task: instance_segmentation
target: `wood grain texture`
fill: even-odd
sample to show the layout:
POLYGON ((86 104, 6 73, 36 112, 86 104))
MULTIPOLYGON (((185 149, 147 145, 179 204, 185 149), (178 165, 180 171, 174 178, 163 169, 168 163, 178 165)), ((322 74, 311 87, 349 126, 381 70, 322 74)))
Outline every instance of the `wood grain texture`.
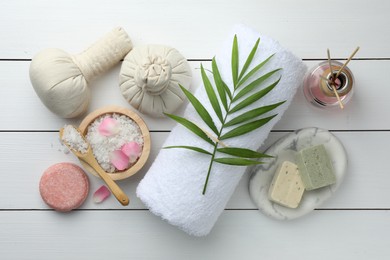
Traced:
MULTIPOLYGON (((262 0, 202 1, 188 0, 113 1, 39 0, 2 0, 0 4, 0 112, 0 243, 1 259, 156 259, 160 260, 205 259, 380 259, 390 259, 390 203, 390 175, 388 169, 388 149, 390 142, 389 98, 390 94, 387 77, 390 66, 390 28, 390 1, 348 1, 262 0), (311 106, 299 90, 291 105, 263 145, 264 149, 288 132, 299 128, 314 126, 332 130, 345 146, 349 162, 347 175, 339 190, 321 208, 302 218, 286 222, 271 220, 257 211, 248 194, 249 173, 243 177, 229 203, 209 236, 202 238, 194 238, 171 226, 149 212, 135 194, 136 187, 157 155, 174 124, 171 120, 142 116, 151 131, 151 147, 150 158, 140 172, 117 183, 132 199, 130 206, 122 208, 112 195, 100 205, 92 203, 92 192, 102 185, 102 181, 90 174, 91 192, 81 209, 64 215, 50 210, 40 197, 38 187, 41 173, 52 164, 65 161, 80 163, 72 154, 66 154, 58 139, 58 129, 65 124, 79 124, 83 118, 71 120, 60 119, 45 108, 34 92, 29 79, 28 72, 31 58, 40 50, 50 47, 57 47, 72 53, 79 53, 114 27, 121 26, 127 31, 135 46, 143 44, 163 44, 175 47, 188 59, 193 70, 192 92, 200 85, 200 59, 207 69, 211 59, 227 36, 233 24, 243 23, 278 40, 284 46, 303 59, 310 68, 326 57, 326 49, 330 48, 333 58, 346 58, 357 45, 362 48, 349 66, 355 75, 356 87, 354 96, 343 111, 324 111, 311 106), (336 37, 329 37, 329 31, 337 31, 336 37), (330 14, 328 6, 337 6, 330 14)), ((106 105, 129 106, 121 95, 118 85, 120 64, 91 83, 92 97, 89 112, 106 105)), ((178 112, 183 113, 184 105, 178 112)))
MULTIPOLYGON (((67 161, 81 165, 72 153, 64 154, 64 147, 58 142, 58 133, 38 133, 0 133, 0 172, 8 172, 7 181, 0 182, 0 209, 44 209, 48 208, 42 201, 39 195, 38 184, 43 171, 51 165, 55 163, 67 161), (23 163, 18 162, 23 150, 23 163), (17 198, 13 195, 15 190, 19 190, 17 198)), ((344 209, 363 208, 373 209, 377 208, 390 209, 388 199, 390 183, 390 176, 387 170, 387 149, 390 145, 390 132, 377 132, 373 133, 361 132, 338 132, 334 133, 344 145, 348 155, 349 164, 347 174, 340 188, 328 202, 320 207, 325 209, 334 208, 344 209), (377 151, 374 153, 367 153, 367 151, 377 151)), ((152 133, 151 138, 153 144, 149 159, 144 167, 136 174, 125 180, 117 182, 131 199, 131 204, 124 209, 145 209, 145 207, 135 194, 136 188, 139 182, 145 174, 157 155, 169 133, 152 133)), ((228 204, 227 209, 256 209, 249 196, 248 189, 249 174, 245 174, 228 204)), ((89 174, 91 191, 88 198, 81 209, 123 209, 112 196, 102 204, 95 204, 92 200, 92 194, 104 183, 98 178, 89 174)), ((286 133, 271 133, 262 149, 267 147, 286 133)))
POLYGON ((248 24, 258 31, 279 40, 281 44, 290 49, 303 58, 314 58, 325 57, 326 48, 330 48, 334 57, 345 58, 359 45, 363 48, 357 57, 375 58, 380 57, 390 57, 390 51, 388 44, 390 37, 388 25, 390 21, 388 14, 390 2, 379 0, 370 1, 369 7, 365 1, 341 1, 331 0, 324 2, 310 2, 303 0, 290 1, 286 0, 279 1, 235 0, 227 1, 221 0, 207 1, 183 0, 185 1, 167 0, 134 1, 118 0, 111 2, 101 2, 92 4, 88 1, 65 0, 53 2, 45 0, 30 1, 20 0, 5 0, 0 3, 1 16, 0 23, 9 25, 0 27, 0 35, 4 36, 0 42, 0 58, 31 58, 39 50, 49 47, 57 47, 72 53, 80 52, 119 24, 124 27, 135 45, 151 43, 159 43, 177 47, 187 57, 192 59, 211 58, 234 24, 241 23, 248 24), (327 40, 327 34, 333 29, 337 32, 337 36, 327 40), (329 15, 329 6, 337 6, 329 15))
POLYGON ((387 222, 390 215, 390 211, 316 211, 312 216, 289 222, 281 222, 269 219, 254 211, 224 211, 215 227, 209 236, 202 238, 194 238, 158 219, 148 211, 99 211, 75 212, 71 214, 62 214, 47 211, 21 212, 12 212, 0 212, 0 245, 2 252, 2 258, 9 260, 30 259, 103 259, 154 259, 159 260, 188 259, 192 260, 202 259, 225 260, 244 259, 248 260, 267 259, 316 259, 320 260, 337 259, 370 259, 383 260, 388 259, 388 253, 390 225, 377 225, 387 222))
MULTIPOLYGON (((356 89, 352 99, 341 113, 339 109, 328 111, 313 107, 304 97, 302 89, 298 89, 297 93, 291 105, 282 118, 275 126, 274 130, 294 130, 299 128, 315 126, 335 130, 390 130, 390 120, 385 120, 390 109, 390 103, 387 98, 390 94, 390 88, 386 88, 383 77, 390 71, 390 61, 352 61, 349 67, 354 72, 356 81, 356 89), (376 103, 374 107, 371 102, 376 103)), ((12 111, 12 113, 3 113, 0 125, 0 130, 57 130, 65 124, 73 124, 78 125, 83 118, 68 120, 62 119, 52 113, 42 104, 32 88, 28 75, 29 62, 18 62, 2 61, 0 65, 0 70, 3 74, 0 78, 0 96, 7 96, 0 104, 0 111, 12 111)), ((132 109, 122 96, 119 89, 118 78, 120 66, 118 66, 91 84, 92 92, 91 102, 88 113, 105 106, 114 104, 132 109)), ((169 131, 175 123, 171 120, 141 115, 151 131, 169 131)), ((199 68, 201 62, 194 61, 189 63, 193 69, 194 78, 191 87, 192 91, 201 85, 199 68)), ((308 67, 316 66, 317 61, 306 62, 308 67)), ((183 112, 187 102, 177 111, 178 115, 183 112)), ((210 63, 206 62, 204 67, 211 68, 210 63)))

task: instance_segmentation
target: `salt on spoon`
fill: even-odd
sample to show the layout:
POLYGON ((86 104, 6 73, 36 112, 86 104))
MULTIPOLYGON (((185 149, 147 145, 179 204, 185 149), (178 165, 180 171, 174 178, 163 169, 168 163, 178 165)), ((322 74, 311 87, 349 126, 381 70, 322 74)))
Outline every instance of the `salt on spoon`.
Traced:
POLYGON ((92 152, 91 147, 77 128, 71 125, 67 125, 63 128, 61 128, 59 132, 61 141, 68 147, 73 154, 74 154, 81 160, 87 164, 98 173, 98 174, 104 181, 113 194, 122 205, 125 206, 129 204, 129 199, 123 191, 109 176, 100 166, 97 162, 92 152))

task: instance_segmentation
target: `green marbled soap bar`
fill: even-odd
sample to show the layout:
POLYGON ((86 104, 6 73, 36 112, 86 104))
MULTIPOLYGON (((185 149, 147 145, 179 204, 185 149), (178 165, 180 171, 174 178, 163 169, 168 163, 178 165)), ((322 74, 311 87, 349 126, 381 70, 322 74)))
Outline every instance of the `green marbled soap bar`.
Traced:
POLYGON ((297 153, 297 162, 299 171, 306 190, 312 190, 327 186, 336 183, 336 178, 333 169, 332 163, 323 144, 311 147, 304 149, 297 153))

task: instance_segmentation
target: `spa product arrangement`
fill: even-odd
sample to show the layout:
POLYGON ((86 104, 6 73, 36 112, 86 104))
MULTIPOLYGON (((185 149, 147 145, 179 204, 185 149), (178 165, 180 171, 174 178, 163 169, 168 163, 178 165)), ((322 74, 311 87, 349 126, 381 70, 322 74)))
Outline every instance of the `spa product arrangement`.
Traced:
POLYGON ((137 195, 154 214, 192 235, 199 236, 206 236, 211 230, 246 170, 245 166, 234 167, 214 161, 217 157, 222 162, 239 162, 244 165, 255 160, 252 153, 246 158, 238 158, 222 152, 228 151, 232 153, 239 150, 227 149, 231 147, 253 150, 257 150, 289 105, 305 74, 306 67, 301 60, 285 49, 272 39, 261 35, 245 26, 236 26, 228 39, 214 59, 213 78, 202 70, 203 83, 193 95, 187 93, 191 103, 201 103, 204 109, 197 105, 188 105, 182 117, 170 116, 182 122, 174 127, 163 146, 164 147, 180 146, 188 149, 162 149, 147 173, 138 186, 137 195), (256 69, 241 88, 237 88, 238 80, 245 78, 244 74, 256 69), (202 195, 211 162, 212 166, 209 176, 206 193, 202 195), (268 107, 269 111, 261 116, 261 111, 255 109, 260 107, 268 107), (231 48, 236 34, 238 41, 231 48), (235 103, 226 107, 235 97, 235 103), (207 153, 216 154, 213 158, 207 153), (266 79, 268 73, 274 74, 266 79), (224 126, 222 133, 217 132, 224 126), (259 39, 258 47, 254 47, 259 39), (275 71, 281 67, 283 71, 275 71), (231 124, 228 128, 226 122, 231 124), (248 119, 251 114, 252 120, 248 119), (270 109, 272 105, 276 108, 270 109))
POLYGON ((294 219, 305 215, 309 213, 324 202, 331 197, 340 186, 346 173, 347 165, 347 158, 345 150, 340 141, 332 134, 327 130, 316 128, 305 128, 296 131, 283 137, 268 148, 265 152, 274 158, 265 158, 266 164, 257 166, 251 170, 252 173, 249 184, 249 190, 251 198, 261 212, 273 218, 284 220, 294 219))
MULTIPOLYGON (((97 110, 88 115, 82 122, 79 129, 71 125, 67 125, 60 130, 60 139, 79 159, 84 168, 91 173, 101 178, 107 184, 108 188, 103 185, 94 193, 93 197, 94 203, 101 203, 110 196, 111 192, 123 206, 129 205, 129 200, 126 194, 122 190, 114 181, 130 177, 143 167, 149 155, 150 149, 150 136, 148 128, 142 119, 135 113, 130 110, 124 108, 113 106, 108 106, 97 110)), ((76 208, 81 205, 80 201, 71 207, 63 208, 51 202, 45 196, 46 192, 41 192, 43 200, 51 207, 60 211, 68 211, 76 208)), ((54 189, 51 196, 60 196, 57 194, 68 193, 62 189, 67 189, 66 183, 49 189, 54 189)), ((65 175, 67 169, 63 169, 65 175)), ((44 183, 41 187, 45 187, 44 183)))
POLYGON ((129 204, 129 200, 126 194, 122 190, 108 175, 100 166, 93 155, 92 150, 90 145, 84 138, 78 129, 70 125, 68 125, 61 129, 60 130, 60 137, 62 142, 81 160, 85 163, 89 165, 104 181, 107 185, 111 191, 120 203, 125 206, 129 204))
POLYGON ((120 61, 132 48, 131 40, 123 28, 116 28, 109 33, 86 50, 78 55, 71 55, 60 49, 47 49, 40 52, 33 57, 30 67, 30 79, 35 91, 45 106, 51 111, 61 117, 66 118, 73 118, 81 115, 87 111, 90 99, 90 91, 88 84, 99 75, 107 71, 120 61))
MULTIPOLYGON (((145 163, 150 153, 150 140, 149 131, 141 118, 130 110, 111 106, 112 111, 107 111, 99 117, 95 117, 101 110, 92 113, 84 119, 80 126, 82 133, 72 126, 67 126, 60 131, 61 139, 80 160, 84 167, 90 172, 102 178, 116 197, 123 205, 127 205, 129 201, 126 195, 113 180, 124 179, 136 173, 145 163)), ((132 44, 126 32, 121 28, 116 28, 82 53, 77 55, 70 55, 60 49, 46 49, 37 54, 33 59, 30 66, 30 79, 35 91, 46 107, 54 113, 65 118, 77 117, 87 110, 90 97, 90 91, 87 85, 97 76, 107 71, 121 60, 132 48, 132 44)), ((107 190, 103 188, 96 192, 96 201, 101 202, 110 194, 107 190)), ((173 62, 185 63, 174 59, 180 55, 167 55, 173 62)), ((168 53, 174 53, 174 49, 168 49, 168 53)), ((48 203, 46 203, 54 208, 60 208, 48 203)), ((174 63, 173 70, 179 65, 174 63)), ((174 76, 173 80, 180 79, 174 76)), ((48 201, 43 195, 43 200, 48 201)))
MULTIPOLYGON (((87 110, 89 99, 89 90, 87 86, 91 79, 105 71, 124 58, 120 73, 120 89, 125 99, 140 112, 153 117, 169 117, 178 123, 171 132, 159 154, 137 188, 137 195, 152 212, 191 235, 204 236, 210 232, 248 166, 254 166, 249 188, 251 197, 256 204, 265 214, 278 219, 292 219, 308 213, 331 196, 341 183, 346 170, 347 159, 343 146, 332 134, 325 130, 314 128, 301 129, 281 139, 263 153, 257 152, 271 130, 289 106, 306 72, 306 66, 296 57, 271 38, 261 35, 246 26, 235 26, 232 33, 217 55, 212 59, 210 74, 201 64, 200 69, 202 84, 193 95, 189 89, 192 77, 188 62, 175 48, 159 45, 148 45, 136 47, 130 52, 132 45, 126 33, 119 27, 82 54, 71 57, 58 49, 51 49, 38 54, 33 60, 30 69, 31 82, 42 101, 51 111, 62 117, 69 118, 79 116, 87 110), (190 103, 181 117, 173 114, 186 98, 190 103)), ((60 130, 60 139, 79 159, 83 167, 89 172, 103 179, 107 186, 103 185, 93 195, 93 202, 100 203, 109 197, 111 192, 123 206, 130 204, 128 197, 114 181, 130 177, 143 167, 150 153, 150 133, 144 121, 135 112, 121 107, 109 106, 94 111, 85 117, 78 128, 68 125, 60 130)), ((47 170, 42 177, 40 187, 41 196, 49 206, 59 211, 69 211, 80 206, 86 198, 89 190, 88 180, 83 170, 71 164, 63 163, 47 170), (75 185, 76 193, 66 192, 57 198, 68 185, 75 185), (63 177, 66 171, 70 172, 69 176, 63 177)), ((346 66, 353 56, 343 65, 330 60, 329 55, 328 68, 312 72, 306 79, 305 95, 312 91, 313 100, 320 100, 312 86, 321 87, 341 106, 349 99, 354 78, 346 66), (314 75, 320 79, 309 78, 314 75)))

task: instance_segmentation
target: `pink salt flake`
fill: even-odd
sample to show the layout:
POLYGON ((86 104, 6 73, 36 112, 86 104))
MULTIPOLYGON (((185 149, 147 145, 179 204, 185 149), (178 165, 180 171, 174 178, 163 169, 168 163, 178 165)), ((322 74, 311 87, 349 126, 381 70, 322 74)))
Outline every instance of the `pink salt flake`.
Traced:
POLYGON ((110 190, 104 185, 102 185, 98 190, 97 189, 93 195, 93 201, 96 203, 100 203, 102 202, 110 196, 111 194, 110 190))
POLYGON ((116 169, 120 170, 124 170, 128 167, 129 163, 129 157, 124 153, 120 150, 114 150, 110 155, 110 162, 113 164, 116 169))
POLYGON ((134 163, 139 157, 141 154, 141 146, 136 142, 128 142, 122 146, 121 151, 129 157, 129 161, 130 163, 134 163))
POLYGON ((107 118, 104 118, 98 128, 99 133, 104 136, 110 136, 118 134, 120 130, 119 127, 119 123, 114 119, 110 117, 105 117, 107 118))

